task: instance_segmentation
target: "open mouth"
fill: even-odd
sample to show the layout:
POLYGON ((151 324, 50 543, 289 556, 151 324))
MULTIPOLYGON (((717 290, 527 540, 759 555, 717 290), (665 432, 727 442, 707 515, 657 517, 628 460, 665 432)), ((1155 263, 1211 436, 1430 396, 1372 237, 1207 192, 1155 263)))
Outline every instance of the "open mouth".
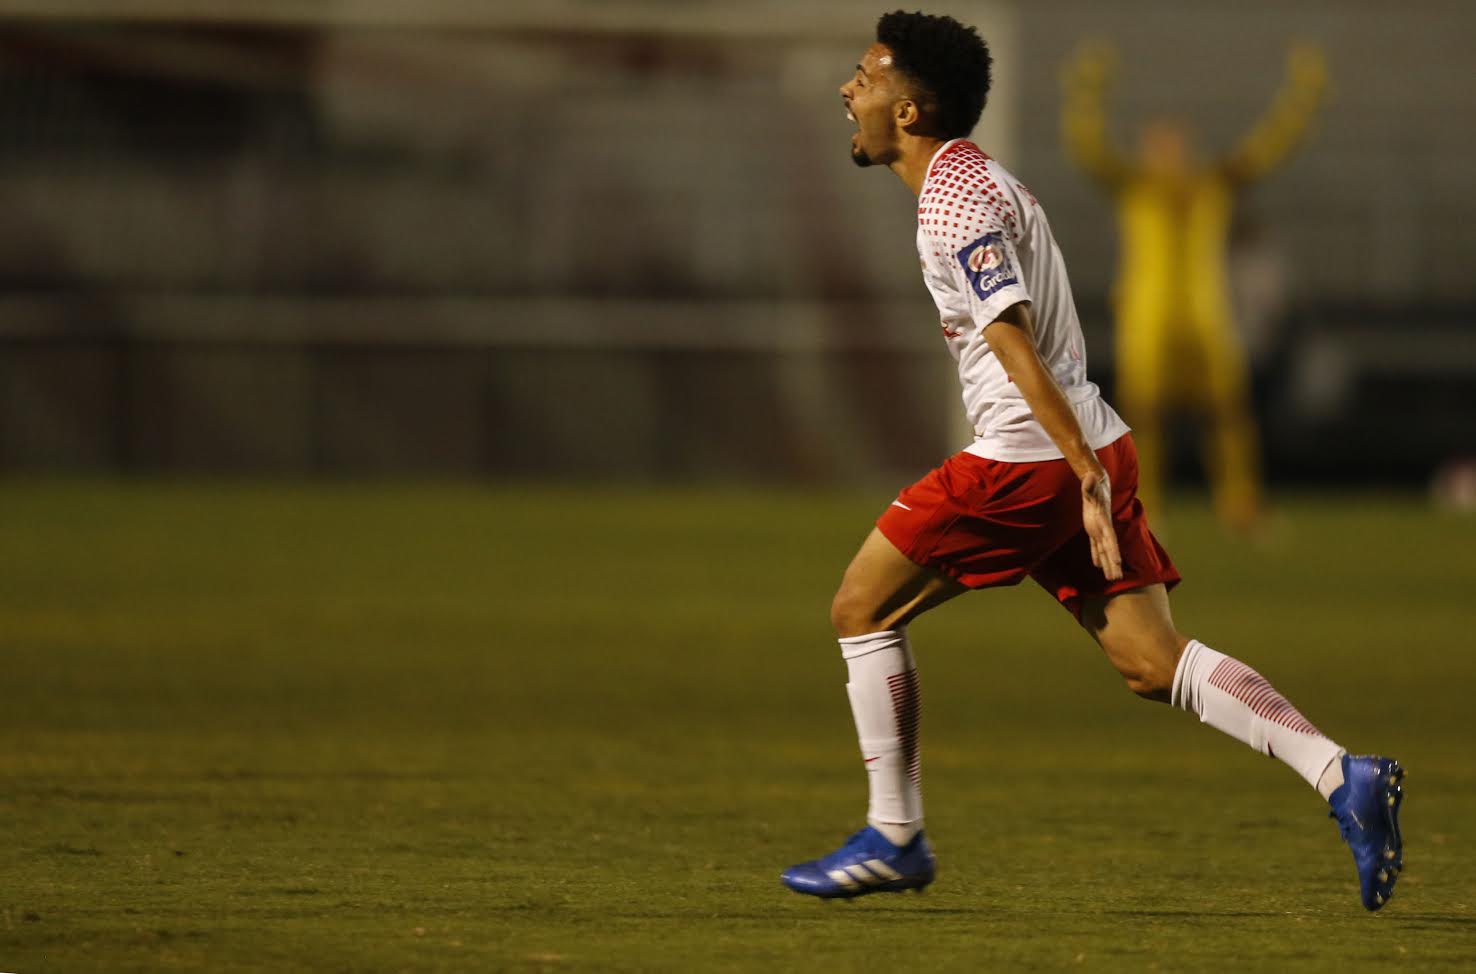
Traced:
POLYGON ((852 132, 850 141, 853 158, 859 150, 860 124, 853 111, 849 99, 843 99, 843 103, 846 119, 853 124, 854 128, 852 132))

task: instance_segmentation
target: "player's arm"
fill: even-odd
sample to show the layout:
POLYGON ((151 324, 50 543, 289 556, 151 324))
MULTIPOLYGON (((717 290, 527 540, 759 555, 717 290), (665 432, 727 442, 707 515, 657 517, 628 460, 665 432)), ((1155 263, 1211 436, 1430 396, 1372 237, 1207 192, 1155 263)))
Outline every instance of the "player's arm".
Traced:
POLYGON ((1262 177, 1282 163, 1307 131, 1321 101, 1327 84, 1326 60, 1320 50, 1308 44, 1292 47, 1287 56, 1287 79, 1267 112, 1221 162, 1222 171, 1233 181, 1243 183, 1262 177))
POLYGON ((1063 68, 1061 78, 1062 89, 1061 134, 1068 155, 1109 192, 1115 192, 1130 175, 1131 165, 1117 150, 1107 132, 1108 118, 1106 99, 1116 61, 1115 50, 1105 42, 1084 44, 1063 68))
POLYGON ((1093 562, 1110 581, 1122 578, 1121 560, 1112 517, 1112 490, 1108 474, 1087 441, 1072 406, 1041 359, 1034 341, 1031 305, 1027 302, 1018 302, 1005 309, 984 331, 986 341, 1038 421, 1061 451, 1081 482, 1083 505, 1083 523, 1089 537, 1093 562))

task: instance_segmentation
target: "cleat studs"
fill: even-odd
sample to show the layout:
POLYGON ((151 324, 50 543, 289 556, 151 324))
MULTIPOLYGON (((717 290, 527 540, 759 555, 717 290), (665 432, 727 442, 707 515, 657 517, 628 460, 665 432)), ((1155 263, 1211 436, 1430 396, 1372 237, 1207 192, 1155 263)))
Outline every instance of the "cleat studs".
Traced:
POLYGON ((1390 793, 1386 798, 1386 802, 1389 807, 1393 807, 1396 802, 1396 795, 1390 793))
POLYGON ((1386 847, 1384 851, 1384 858, 1387 860, 1393 860, 1396 854, 1392 848, 1388 848, 1386 847))
POLYGON ((1379 893, 1375 893, 1374 900, 1377 905, 1382 906, 1386 901, 1385 896, 1379 893))
POLYGON ((1377 877, 1379 882, 1382 883, 1387 882, 1390 878, 1390 873, 1386 870, 1380 870, 1377 877))

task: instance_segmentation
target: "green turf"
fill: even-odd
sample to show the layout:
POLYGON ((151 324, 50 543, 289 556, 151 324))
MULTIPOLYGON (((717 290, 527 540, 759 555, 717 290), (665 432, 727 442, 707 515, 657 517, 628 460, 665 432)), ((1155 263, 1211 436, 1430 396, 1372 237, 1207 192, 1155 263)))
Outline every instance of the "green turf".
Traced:
POLYGON ((1178 511, 1165 538, 1187 578, 1174 603, 1181 627, 1257 666, 1326 731, 1355 749, 1385 749, 1407 765, 1407 870, 1390 908, 1371 917, 1358 904, 1351 861, 1316 798, 1293 774, 1172 710, 1132 698, 1067 616, 1031 587, 971 596, 914 625, 925 693, 924 770, 940 879, 928 893, 826 905, 791 895, 776 882, 781 867, 831 848, 859 823, 865 790, 826 609, 840 570, 888 491, 831 495, 762 492, 0 483, 0 823, 0 970, 147 970, 1309 970, 1388 965, 1411 971, 1470 969, 1476 962, 1476 736, 1471 699, 1476 680, 1476 520, 1429 512, 1418 498, 1293 498, 1267 546, 1228 544, 1195 507, 1178 511))

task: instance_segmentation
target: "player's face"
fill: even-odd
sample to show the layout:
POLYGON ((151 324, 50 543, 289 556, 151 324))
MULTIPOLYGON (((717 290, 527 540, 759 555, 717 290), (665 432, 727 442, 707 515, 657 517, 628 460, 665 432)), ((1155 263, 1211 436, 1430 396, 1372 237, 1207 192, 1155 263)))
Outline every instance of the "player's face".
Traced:
POLYGON ((891 162, 897 155, 897 132, 893 110, 899 98, 904 97, 899 87, 900 78, 893 66, 893 56, 885 45, 878 43, 872 45, 863 55, 853 76, 839 89, 849 117, 855 122, 856 130, 851 137, 851 157, 858 166, 885 165, 891 162))
POLYGON ((1140 155, 1144 166, 1153 174, 1163 176, 1174 176, 1182 174, 1193 167, 1194 151, 1191 133, 1183 124, 1170 119, 1156 119, 1145 125, 1140 137, 1140 155))

